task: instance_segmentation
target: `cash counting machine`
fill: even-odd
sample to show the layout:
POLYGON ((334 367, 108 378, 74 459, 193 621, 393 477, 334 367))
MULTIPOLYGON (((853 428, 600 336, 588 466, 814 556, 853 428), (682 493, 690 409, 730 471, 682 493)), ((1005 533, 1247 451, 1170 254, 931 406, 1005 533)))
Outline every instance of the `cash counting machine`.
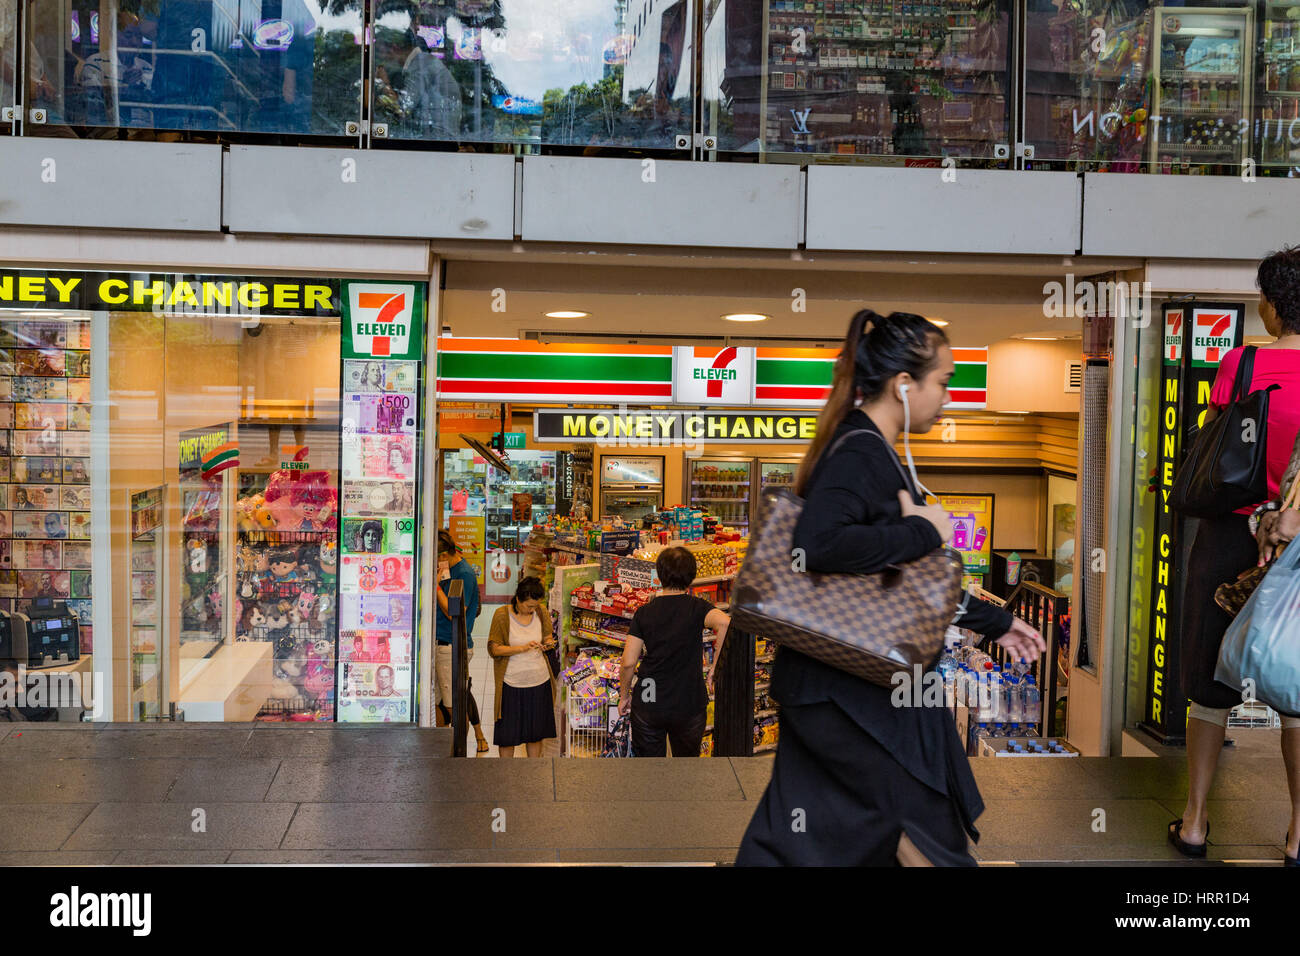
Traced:
POLYGON ((51 598, 33 598, 26 613, 0 611, 0 662, 20 663, 29 668, 47 667, 68 664, 79 659, 79 626, 76 616, 69 611, 65 602, 51 598))

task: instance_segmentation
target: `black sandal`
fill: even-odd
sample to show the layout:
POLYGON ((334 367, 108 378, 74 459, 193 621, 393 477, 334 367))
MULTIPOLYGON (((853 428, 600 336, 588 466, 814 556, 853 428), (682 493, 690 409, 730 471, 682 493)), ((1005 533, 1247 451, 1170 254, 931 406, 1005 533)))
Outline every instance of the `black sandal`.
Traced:
POLYGON ((1206 826, 1206 842, 1195 844, 1188 843, 1181 838, 1180 831, 1183 820, 1180 818, 1175 820, 1169 825, 1168 836, 1169 841, 1183 856, 1200 859, 1206 856, 1210 826, 1208 820, 1206 826))

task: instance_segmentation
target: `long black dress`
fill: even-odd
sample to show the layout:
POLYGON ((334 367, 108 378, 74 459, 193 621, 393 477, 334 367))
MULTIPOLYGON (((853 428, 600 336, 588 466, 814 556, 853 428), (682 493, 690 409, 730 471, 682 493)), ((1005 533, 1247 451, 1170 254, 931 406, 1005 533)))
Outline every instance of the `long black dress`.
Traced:
MULTIPOLYGON (((894 865, 902 832, 936 865, 974 865, 966 839, 979 840, 973 823, 984 807, 951 714, 942 707, 894 707, 890 691, 787 648, 777 650, 770 693, 781 704, 779 741, 771 780, 747 830, 736 861, 738 865, 894 865)), ((934 527, 920 515, 903 519, 897 493, 905 486, 892 450, 880 437, 865 434, 848 437, 816 466, 793 543, 804 550, 809 571, 872 574, 893 563, 916 559, 943 543, 934 527)), ((991 637, 1001 636, 1012 626, 1011 614, 987 602, 971 599, 959 625, 991 637)), ((862 410, 854 409, 837 429, 836 438, 855 428, 880 432, 862 410)))

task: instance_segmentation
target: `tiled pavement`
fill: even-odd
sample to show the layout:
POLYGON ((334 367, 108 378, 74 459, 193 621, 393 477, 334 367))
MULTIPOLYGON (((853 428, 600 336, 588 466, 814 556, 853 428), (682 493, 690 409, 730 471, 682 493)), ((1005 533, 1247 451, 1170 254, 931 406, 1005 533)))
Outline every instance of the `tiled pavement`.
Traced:
MULTIPOLYGON (((613 761, 582 759, 451 760, 449 731, 391 727, 377 728, 176 724, 155 726, 0 724, 0 864, 298 863, 730 862, 770 772, 771 758, 613 761), (195 810, 202 809, 206 827, 195 833, 195 810)), ((1182 810, 1186 772, 1180 752, 1157 758, 983 759, 972 762, 988 809, 978 822, 983 837, 974 854, 983 862, 1184 863, 1165 843, 1165 824, 1182 810)), ((1225 752, 1211 805, 1211 860, 1239 863, 1280 861, 1289 805, 1275 731, 1250 731, 1260 745, 1225 752)))

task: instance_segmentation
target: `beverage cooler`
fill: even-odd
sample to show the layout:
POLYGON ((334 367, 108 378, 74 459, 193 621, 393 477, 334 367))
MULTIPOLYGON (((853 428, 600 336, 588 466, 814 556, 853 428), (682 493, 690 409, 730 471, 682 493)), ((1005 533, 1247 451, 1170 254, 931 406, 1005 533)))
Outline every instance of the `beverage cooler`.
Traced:
POLYGON ((780 459, 759 459, 758 464, 759 494, 755 497, 760 499, 762 494, 770 488, 793 488, 797 471, 803 458, 782 458, 780 459))
POLYGON ((1300 154, 1295 137, 1300 114, 1300 18, 1300 8, 1291 0, 1270 0, 1264 4, 1264 14, 1261 25, 1261 63, 1257 72, 1259 79, 1259 109, 1253 125, 1260 146, 1258 157, 1265 164, 1300 165, 1300 154))
POLYGON ((634 527, 639 527, 642 519, 663 508, 663 490, 664 456, 632 456, 606 455, 600 461, 600 515, 620 517, 634 527))
POLYGON ((688 506, 710 512, 724 525, 736 528, 744 535, 749 534, 754 466, 753 460, 748 458, 687 458, 687 486, 685 495, 688 506))
POLYGON ((504 603, 513 596, 522 569, 523 549, 534 524, 542 522, 556 510, 556 452, 537 450, 513 450, 508 452, 509 476, 491 468, 486 477, 486 552, 488 556, 484 585, 486 603, 504 603))
POLYGON ((1249 8, 1158 7, 1156 11, 1153 73, 1155 77, 1150 115, 1161 118, 1151 137, 1150 160, 1164 164, 1239 164, 1248 154, 1252 105, 1251 88, 1253 39, 1253 11, 1249 8))

